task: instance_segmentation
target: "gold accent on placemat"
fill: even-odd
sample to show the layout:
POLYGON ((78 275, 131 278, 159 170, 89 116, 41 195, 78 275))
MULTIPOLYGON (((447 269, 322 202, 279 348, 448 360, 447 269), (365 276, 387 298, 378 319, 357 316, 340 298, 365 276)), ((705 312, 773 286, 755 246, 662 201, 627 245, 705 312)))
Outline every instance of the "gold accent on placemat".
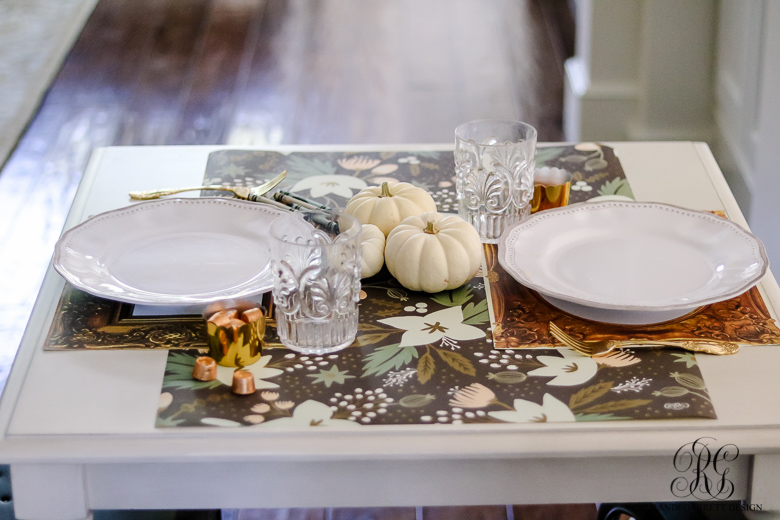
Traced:
POLYGON ((704 339, 734 342, 747 345, 756 345, 780 343, 780 332, 756 287, 734 298, 702 307, 674 320, 652 325, 620 325, 592 322, 566 313, 551 306, 535 292, 523 286, 502 269, 497 260, 497 249, 496 245, 484 244, 486 272, 485 282, 489 287, 489 304, 493 326, 493 336, 495 348, 547 348, 561 345, 549 333, 548 324, 552 321, 578 339, 596 340, 655 339, 704 339))
POLYGON ((66 284, 60 299, 48 340, 44 344, 44 350, 63 350, 84 349, 97 350, 121 348, 126 349, 180 349, 207 348, 206 332, 201 316, 162 316, 138 317, 132 315, 132 305, 95 297, 87 294, 66 284))
MULTIPOLYGON (((174 350, 200 349, 205 351, 209 349, 208 335, 203 317, 199 314, 185 315, 133 316, 133 305, 116 301, 95 297, 66 284, 59 301, 48 339, 44 344, 44 350, 107 350, 111 349, 174 350)), ((263 295, 262 305, 268 309, 269 316, 266 320, 262 350, 270 350, 286 348, 278 340, 273 319, 273 307, 270 292, 263 295)))
POLYGON ((200 314, 184 315, 133 316, 133 305, 111 300, 95 297, 66 284, 59 302, 48 338, 44 345, 44 350, 52 350, 163 349, 208 349, 208 338, 203 318, 200 314))

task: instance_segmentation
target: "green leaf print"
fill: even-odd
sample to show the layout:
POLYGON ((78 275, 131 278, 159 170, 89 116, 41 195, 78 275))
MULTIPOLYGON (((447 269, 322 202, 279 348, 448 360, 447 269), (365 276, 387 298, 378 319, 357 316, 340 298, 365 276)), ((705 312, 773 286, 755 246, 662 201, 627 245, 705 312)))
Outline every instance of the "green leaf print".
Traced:
POLYGON ((412 347, 399 347, 398 343, 377 348, 365 357, 366 362, 363 368, 362 378, 372 375, 381 375, 392 369, 397 369, 410 363, 413 359, 419 357, 416 348, 412 347))
POLYGON ((608 181, 598 190, 598 194, 603 196, 610 195, 619 195, 628 197, 633 199, 634 196, 630 187, 626 179, 616 177, 614 180, 608 181))
POLYGON ((185 419, 175 419, 171 417, 166 418, 158 417, 155 426, 158 427, 176 427, 181 423, 185 421, 185 419))
MULTIPOLYGON (((440 154, 445 152, 431 151, 415 151, 413 152, 407 152, 409 153, 404 152, 403 155, 412 155, 421 158, 433 159, 434 160, 439 158, 440 154)), ((448 153, 452 154, 451 152, 447 152, 448 153)))
POLYGON ((216 388, 222 384, 219 380, 207 381, 200 381, 193 379, 192 374, 194 366, 195 358, 189 355, 178 352, 169 352, 169 361, 163 381, 163 388, 182 389, 190 389, 194 390, 208 388, 206 389, 216 388))
POLYGON ((555 159, 561 154, 561 147, 539 147, 537 149, 535 159, 538 167, 544 166, 546 163, 555 159))
POLYGON ((473 298, 472 288, 470 284, 465 284, 459 288, 434 294, 431 298, 439 304, 450 307, 461 306, 473 298))
POLYGON ((588 160, 587 156, 572 154, 574 155, 569 155, 561 158, 560 161, 567 163, 571 165, 580 165, 584 163, 588 160))
POLYGON ((320 175, 325 174, 330 175, 336 173, 336 166, 331 162, 321 160, 316 158, 311 159, 295 154, 289 156, 286 166, 288 171, 288 178, 293 177, 299 178, 315 175, 320 175))
POLYGON ((487 300, 482 300, 475 304, 472 302, 468 303, 462 310, 464 319, 463 323, 471 325, 477 325, 484 324, 489 322, 489 314, 487 300))
POLYGON ((404 396, 400 399, 398 404, 404 407, 409 408, 416 408, 423 407, 435 401, 436 397, 431 394, 413 394, 404 396))

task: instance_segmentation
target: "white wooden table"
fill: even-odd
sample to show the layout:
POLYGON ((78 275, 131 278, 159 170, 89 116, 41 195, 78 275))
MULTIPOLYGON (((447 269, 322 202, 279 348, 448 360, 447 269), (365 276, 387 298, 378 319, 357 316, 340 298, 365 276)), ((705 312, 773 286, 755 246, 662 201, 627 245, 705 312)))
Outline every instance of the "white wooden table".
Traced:
MULTIPOLYGON (((175 428, 155 429, 154 422, 167 353, 138 351, 43 352, 42 348, 64 281, 51 269, 45 280, 0 404, 0 463, 10 463, 16 514, 19 519, 68 519, 89 517, 91 509, 151 509, 499 504, 638 501, 674 501, 670 482, 680 475, 673 467, 673 456, 680 447, 701 437, 713 437, 718 447, 730 443, 739 447, 739 457, 729 464, 728 478, 736 486, 731 500, 746 500, 767 510, 780 510, 780 346, 744 347, 738 355, 729 357, 696 356, 719 418, 713 420, 641 421, 518 425, 378 426, 346 431, 283 432, 251 429, 175 428)), ((66 229, 95 214, 129 204, 127 191, 200 184, 209 153, 225 146, 169 147, 110 147, 94 152, 66 223, 66 229)), ((706 144, 681 142, 677 143, 612 143, 638 200, 665 202, 702 210, 724 210, 729 218, 744 225, 744 219, 706 144)), ((759 286, 774 318, 780 305, 780 290, 770 273, 759 286)), ((343 146, 286 148, 290 150, 375 149, 380 147, 343 146)), ((403 146, 395 149, 450 149, 446 146, 403 146)))

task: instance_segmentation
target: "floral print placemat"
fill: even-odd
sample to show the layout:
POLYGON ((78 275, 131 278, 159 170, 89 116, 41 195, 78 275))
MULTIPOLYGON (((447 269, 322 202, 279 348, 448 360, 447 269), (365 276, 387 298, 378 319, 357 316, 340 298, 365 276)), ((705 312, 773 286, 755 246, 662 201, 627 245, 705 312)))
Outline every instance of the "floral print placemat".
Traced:
MULTIPOLYGON (((433 196, 439 211, 457 213, 454 179, 454 159, 452 151, 372 152, 295 152, 287 154, 273 151, 224 150, 210 153, 203 183, 254 186, 286 169, 287 175, 280 188, 318 201, 330 207, 345 207, 348 200, 361 189, 387 181, 409 182, 425 189, 433 196)), ((582 143, 569 146, 546 146, 538 148, 536 156, 537 169, 546 166, 563 168, 573 172, 570 203, 582 202, 597 196, 613 196, 633 198, 633 194, 612 148, 595 143, 582 143)))
MULTIPOLYGON (((550 348, 551 342, 537 342, 534 350, 497 348, 516 345, 496 345, 485 287, 494 277, 487 266, 473 281, 456 290, 431 295, 403 289, 385 270, 363 282, 358 337, 352 346, 334 355, 301 356, 279 346, 270 322, 263 358, 247 369, 253 371, 258 392, 249 396, 235 396, 230 389, 232 369, 220 368, 217 381, 199 382, 190 377, 197 350, 170 351, 163 383, 157 427, 220 426, 226 427, 249 426, 260 428, 356 427, 402 424, 455 424, 627 420, 717 417, 693 354, 672 349, 621 350, 602 358, 586 358, 566 348, 550 348)), ((253 185, 279 169, 288 169, 289 190, 330 205, 343 207, 348 199, 362 187, 389 179, 410 181, 431 191, 441 211, 455 211, 452 152, 290 153, 231 150, 212 153, 204 181, 253 185)), ((539 149, 538 165, 560 166, 575 173, 571 202, 579 202, 598 195, 633 197, 619 163, 610 148, 592 143, 539 149)), ((520 333, 520 343, 529 341, 520 333)))

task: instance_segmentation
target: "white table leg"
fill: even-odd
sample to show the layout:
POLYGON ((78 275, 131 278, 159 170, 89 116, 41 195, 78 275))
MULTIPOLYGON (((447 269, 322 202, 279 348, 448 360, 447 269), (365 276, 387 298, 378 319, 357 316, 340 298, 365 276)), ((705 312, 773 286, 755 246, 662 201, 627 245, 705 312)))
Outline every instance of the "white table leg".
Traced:
POLYGON ((87 503, 84 466, 61 464, 54 465, 44 464, 23 464, 21 465, 11 465, 11 480, 15 514, 18 520, 82 520, 91 516, 87 503))

